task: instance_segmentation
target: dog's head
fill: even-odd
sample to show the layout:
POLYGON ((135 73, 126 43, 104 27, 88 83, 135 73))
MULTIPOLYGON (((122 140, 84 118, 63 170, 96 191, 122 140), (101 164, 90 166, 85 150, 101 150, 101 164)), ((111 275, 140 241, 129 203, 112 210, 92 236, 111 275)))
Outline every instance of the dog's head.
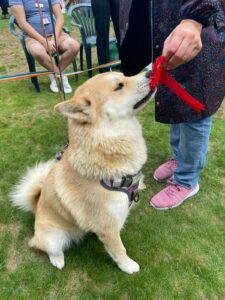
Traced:
POLYGON ((114 72, 110 72, 97 75, 87 81, 77 89, 72 99, 60 103, 55 106, 55 110, 68 118, 73 119, 78 123, 87 123, 98 124, 101 120, 108 121, 119 120, 133 116, 138 111, 142 109, 149 101, 151 94, 149 86, 149 79, 145 72, 138 75, 130 77, 125 77, 122 73, 114 72))

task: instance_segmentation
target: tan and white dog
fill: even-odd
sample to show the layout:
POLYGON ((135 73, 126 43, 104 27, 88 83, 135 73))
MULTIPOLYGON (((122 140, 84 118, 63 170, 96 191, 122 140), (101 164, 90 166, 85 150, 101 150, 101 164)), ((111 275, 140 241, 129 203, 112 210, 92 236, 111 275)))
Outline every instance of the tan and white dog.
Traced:
POLYGON ((11 196, 14 205, 26 211, 31 211, 35 213, 35 231, 34 236, 30 241, 29 246, 46 251, 52 264, 60 269, 64 267, 64 250, 74 241, 79 241, 86 232, 94 232, 103 243, 107 251, 121 270, 130 274, 139 271, 139 265, 127 255, 126 250, 121 240, 120 233, 129 211, 129 202, 127 194, 122 191, 114 191, 104 188, 100 182, 102 180, 119 180, 128 174, 132 175, 137 173, 142 167, 146 160, 146 146, 142 134, 141 126, 136 118, 135 114, 147 104, 150 98, 149 79, 144 73, 131 77, 126 77, 120 73, 112 72, 98 75, 90 79, 78 88, 73 98, 55 106, 55 110, 68 118, 69 144, 60 161, 49 161, 45 163, 41 163, 29 170, 14 189, 11 196))

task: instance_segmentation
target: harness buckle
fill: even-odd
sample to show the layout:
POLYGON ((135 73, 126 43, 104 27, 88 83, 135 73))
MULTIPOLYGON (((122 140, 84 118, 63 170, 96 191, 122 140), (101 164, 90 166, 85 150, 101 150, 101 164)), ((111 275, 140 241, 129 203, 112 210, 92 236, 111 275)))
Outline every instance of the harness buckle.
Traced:
POLYGON ((134 202, 139 202, 139 184, 142 177, 143 176, 141 172, 139 171, 137 174, 133 175, 128 175, 124 176, 119 180, 118 181, 112 180, 101 180, 100 182, 103 187, 109 190, 114 191, 123 192, 127 194, 129 201, 129 208, 134 200, 134 202))
POLYGON ((134 195, 133 200, 134 201, 137 203, 139 200, 139 196, 140 198, 139 192, 138 192, 134 195))

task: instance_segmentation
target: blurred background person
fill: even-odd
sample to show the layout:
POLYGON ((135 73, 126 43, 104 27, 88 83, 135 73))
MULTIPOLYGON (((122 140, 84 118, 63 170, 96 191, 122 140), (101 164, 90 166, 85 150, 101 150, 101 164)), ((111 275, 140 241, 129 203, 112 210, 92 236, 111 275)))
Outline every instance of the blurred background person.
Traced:
MULTIPOLYGON (((98 61, 99 65, 104 64, 110 62, 109 47, 109 42, 110 22, 110 17, 111 17, 113 24, 116 37, 117 41, 117 45, 119 45, 120 36, 119 31, 119 0, 91 0, 92 7, 93 13, 95 19, 95 23, 97 34, 97 51, 98 61)), ((104 72, 109 71, 109 68, 102 68, 99 72, 104 72)))
POLYGON ((2 10, 2 14, 4 19, 8 19, 9 18, 8 9, 9 5, 8 0, 0 0, 0 5, 2 10))
MULTIPOLYGON (((40 0, 40 7, 44 18, 41 20, 37 3, 35 1, 25 0, 10 0, 9 2, 12 12, 15 17, 20 28, 25 33, 25 41, 28 52, 44 67, 48 70, 50 70, 57 74, 61 71, 63 72, 70 64, 79 51, 79 43, 67 34, 63 32, 64 19, 59 2, 58 0, 51 0, 52 9, 55 19, 54 27, 56 36, 53 35, 54 32, 52 24, 49 6, 47 1, 40 0), (60 55, 59 67, 52 63, 52 60, 50 56, 54 55, 58 51, 60 55), (58 48, 56 47, 55 38, 57 43, 58 48)), ((62 76, 62 81, 64 92, 67 93, 73 92, 66 76, 62 76)), ((51 80, 50 89, 53 92, 58 92, 58 87, 53 74, 49 75, 51 80)))

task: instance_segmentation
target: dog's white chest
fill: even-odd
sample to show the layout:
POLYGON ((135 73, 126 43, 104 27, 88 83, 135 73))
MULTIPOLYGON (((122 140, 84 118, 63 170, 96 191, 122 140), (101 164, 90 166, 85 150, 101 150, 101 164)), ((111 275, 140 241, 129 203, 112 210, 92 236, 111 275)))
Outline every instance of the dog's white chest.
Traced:
POLYGON ((112 192, 115 194, 111 197, 111 201, 107 204, 107 207, 110 213, 116 220, 120 229, 123 227, 124 223, 125 222, 129 212, 128 197, 125 193, 121 192, 112 192))

